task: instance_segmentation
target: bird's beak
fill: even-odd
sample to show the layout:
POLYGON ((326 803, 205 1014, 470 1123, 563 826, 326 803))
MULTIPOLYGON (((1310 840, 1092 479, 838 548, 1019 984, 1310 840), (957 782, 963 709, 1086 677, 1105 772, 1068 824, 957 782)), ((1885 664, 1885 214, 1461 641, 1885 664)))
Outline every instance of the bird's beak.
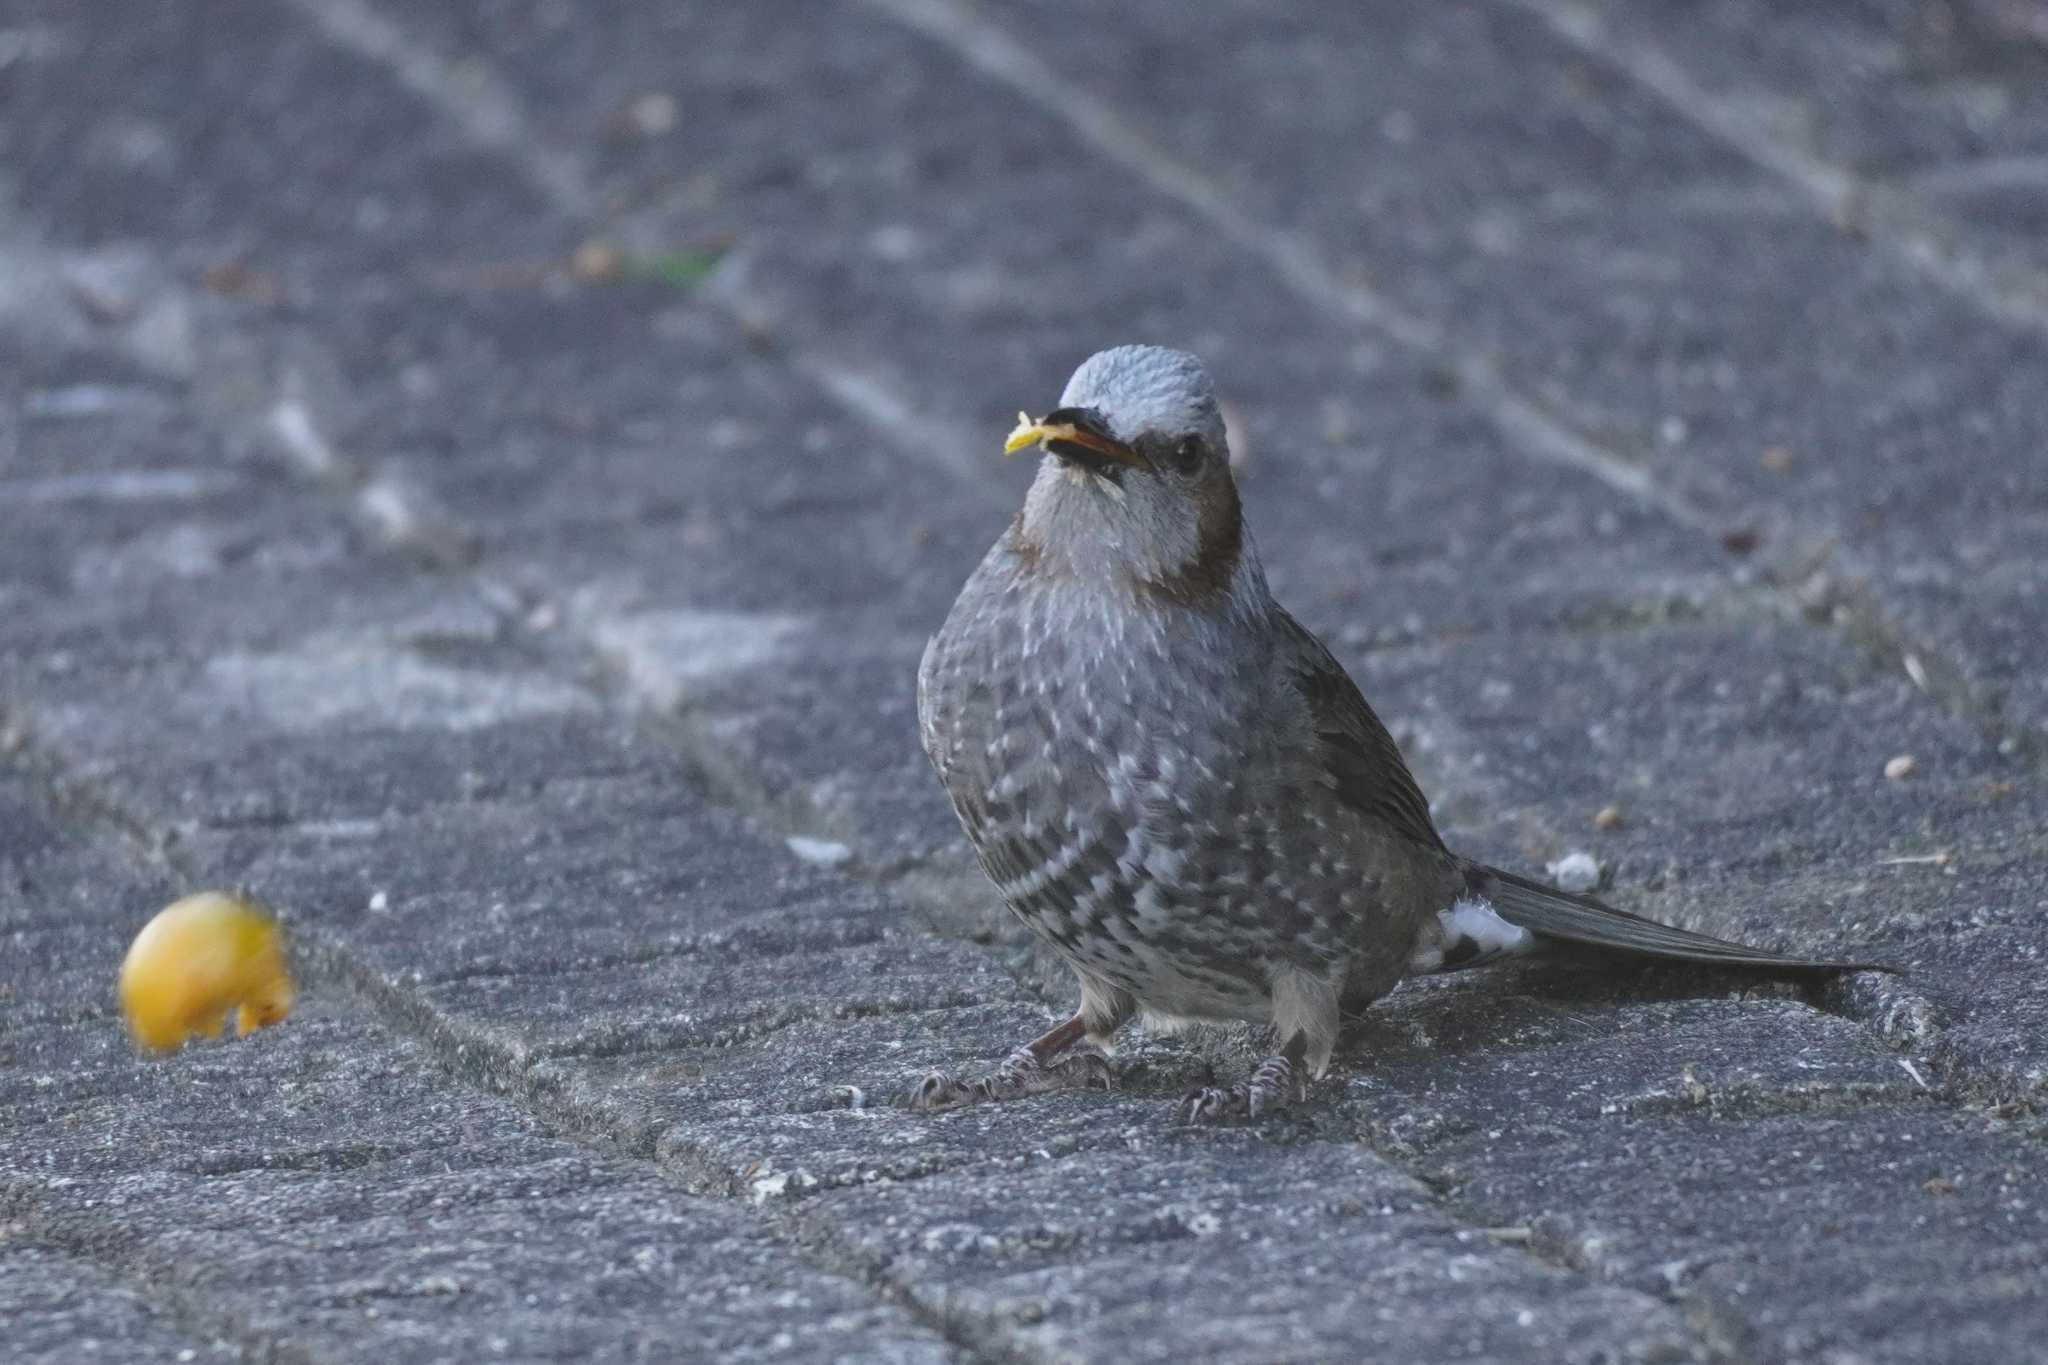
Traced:
POLYGON ((1144 468, 1148 462, 1129 446, 1108 434, 1098 419, 1086 408, 1063 408, 1035 420, 1020 411, 1018 425, 1005 440, 1004 453, 1012 453, 1036 443, 1058 458, 1080 464, 1096 472, 1105 472, 1113 465, 1144 468))

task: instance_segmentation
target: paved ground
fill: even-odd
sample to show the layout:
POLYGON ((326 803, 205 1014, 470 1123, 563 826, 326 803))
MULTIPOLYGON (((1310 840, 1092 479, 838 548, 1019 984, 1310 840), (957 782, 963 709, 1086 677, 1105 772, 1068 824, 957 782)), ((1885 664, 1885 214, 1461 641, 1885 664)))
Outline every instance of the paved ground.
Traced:
POLYGON ((1975 1361, 2026 1356, 2048 1331, 2048 864, 2048 13, 2030 1, 1337 3, 1283 25, 1264 6, 905 0, 763 5, 3 0, 0 41, 0 1305, 8 1360, 504 1358, 1975 1361), (992 909, 915 747, 909 693, 916 654, 1027 477, 993 453, 1016 408, 1043 407, 1090 349, 1137 338, 1203 351, 1243 420, 1250 515, 1280 594, 1338 648, 1409 748, 1455 842, 1512 866, 1593 851, 1622 903, 1717 933, 1884 957, 1912 970, 1806 994, 1713 974, 1522 971, 1405 987, 1362 1026, 1309 1112, 1246 1130, 1176 1129, 1166 1099, 1251 1055, 1246 1037, 1137 1043, 1129 1091, 921 1119, 893 1106, 922 1069, 990 1062, 1051 1017, 1065 990, 992 909), (133 1056, 109 1002, 126 937, 178 891, 244 882, 289 916, 309 990, 287 1027, 159 1062, 133 1056))

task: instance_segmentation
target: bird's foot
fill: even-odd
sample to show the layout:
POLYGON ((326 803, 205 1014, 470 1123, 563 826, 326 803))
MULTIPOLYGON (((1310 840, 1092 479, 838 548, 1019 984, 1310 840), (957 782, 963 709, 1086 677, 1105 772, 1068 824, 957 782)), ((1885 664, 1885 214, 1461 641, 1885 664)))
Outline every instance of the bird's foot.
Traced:
POLYGON ((936 1113, 979 1103, 994 1102, 1061 1090, 1116 1089, 1117 1071, 1107 1056, 1091 1048, 1078 1048, 1055 1060, 1041 1061, 1028 1045, 1016 1049, 993 1073, 965 1081, 938 1071, 926 1075, 912 1091, 907 1106, 915 1112, 936 1113))
POLYGON ((1179 1117, 1186 1123, 1210 1124, 1257 1118, 1283 1109, 1293 1102, 1306 1099, 1307 1069, 1283 1054, 1265 1058, 1247 1080, 1231 1087, 1204 1087, 1188 1092, 1179 1106, 1179 1117))

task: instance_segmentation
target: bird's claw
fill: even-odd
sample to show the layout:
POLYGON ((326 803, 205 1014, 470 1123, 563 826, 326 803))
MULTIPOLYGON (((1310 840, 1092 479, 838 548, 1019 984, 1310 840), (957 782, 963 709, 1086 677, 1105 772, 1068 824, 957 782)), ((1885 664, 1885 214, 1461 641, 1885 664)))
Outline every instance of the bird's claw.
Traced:
POLYGON ((927 1074, 912 1091, 907 1107, 916 1112, 940 1113, 978 1103, 1002 1101, 1056 1090, 1116 1089, 1118 1081, 1117 1071, 1107 1056, 1091 1048, 1079 1048, 1051 1062, 1041 1062, 1028 1048, 1019 1047, 991 1074, 965 1081, 937 1071, 927 1074))
POLYGON ((1205 1087, 1190 1091, 1177 1110, 1182 1123, 1209 1124, 1256 1118, 1285 1108, 1291 1103, 1306 1098, 1306 1075, 1285 1056, 1276 1055, 1262 1060, 1249 1079, 1231 1087, 1205 1087))

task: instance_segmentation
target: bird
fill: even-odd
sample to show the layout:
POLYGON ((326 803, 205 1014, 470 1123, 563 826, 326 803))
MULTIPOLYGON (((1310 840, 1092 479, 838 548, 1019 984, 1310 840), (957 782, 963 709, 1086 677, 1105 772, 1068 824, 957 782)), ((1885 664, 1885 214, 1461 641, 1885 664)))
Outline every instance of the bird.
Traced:
POLYGON ((1003 449, 1043 451, 1022 507, 971 575, 923 654, 916 679, 920 739, 984 872, 1009 910, 1073 970, 1080 996, 1074 1013, 976 1080, 933 1071, 911 1089, 909 1107, 928 1112, 1068 1088, 1114 1087, 1118 1075, 1105 1052, 1134 1016, 1168 1031, 1199 1020, 1270 1023, 1277 1049, 1237 1085, 1197 1087, 1177 1107, 1195 1123, 1252 1119, 1297 1104, 1328 1070, 1342 1024, 1405 978, 1555 949, 1782 973, 1837 973, 1877 965, 1795 957, 1683 930, 1453 854, 1397 744, 1330 650, 1273 598, 1243 512, 1215 387, 1198 357, 1155 345, 1120 345, 1088 357, 1045 417, 1021 416, 1003 449))

